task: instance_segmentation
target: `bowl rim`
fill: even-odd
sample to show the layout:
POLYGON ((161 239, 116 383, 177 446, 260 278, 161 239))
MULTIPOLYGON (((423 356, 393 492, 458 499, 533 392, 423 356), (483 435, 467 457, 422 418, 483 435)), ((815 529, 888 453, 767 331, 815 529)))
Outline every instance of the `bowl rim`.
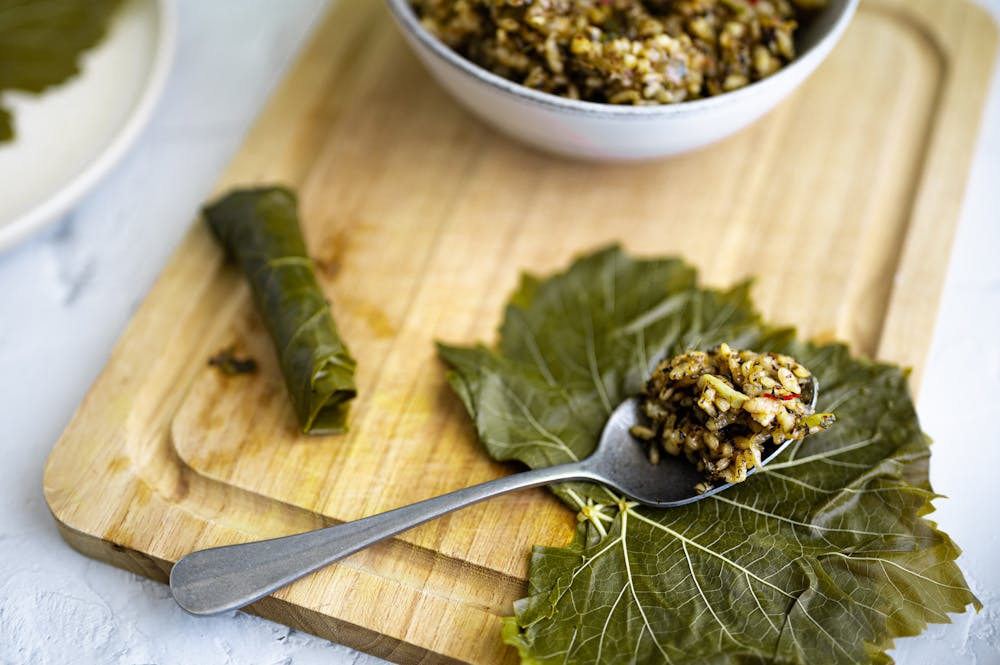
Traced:
POLYGON ((442 60, 467 75, 490 87, 499 88, 517 98, 549 109, 593 116, 650 119, 698 113, 762 94, 786 80, 797 75, 797 70, 809 67, 811 61, 823 58, 842 35, 858 7, 860 0, 844 0, 840 14, 825 34, 791 62, 772 75, 736 90, 705 98, 668 104, 639 106, 631 105, 618 105, 572 99, 533 89, 500 76, 469 60, 450 48, 424 28, 408 0, 385 0, 401 27, 442 60))

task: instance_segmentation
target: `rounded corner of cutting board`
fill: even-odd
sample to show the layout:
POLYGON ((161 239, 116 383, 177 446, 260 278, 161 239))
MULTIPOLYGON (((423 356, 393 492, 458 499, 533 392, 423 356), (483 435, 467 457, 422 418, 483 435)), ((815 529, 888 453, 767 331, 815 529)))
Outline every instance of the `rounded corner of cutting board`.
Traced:
POLYGON ((44 500, 55 522, 60 537, 72 548, 83 555, 161 582, 166 583, 172 563, 141 551, 110 540, 95 527, 92 514, 84 510, 74 510, 89 499, 80 496, 96 489, 97 474, 80 474, 73 477, 61 477, 58 465, 69 460, 63 459, 63 455, 70 457, 70 451, 62 450, 70 444, 61 438, 48 457, 43 471, 42 486, 44 500))
POLYGON ((988 31, 992 44, 991 55, 995 57, 997 48, 1000 43, 1000 17, 997 16, 983 5, 978 2, 968 2, 967 10, 972 14, 974 23, 981 26, 980 29, 988 31))
POLYGON ((71 508, 74 500, 68 495, 79 489, 81 483, 87 483, 92 476, 88 474, 71 475, 64 472, 60 467, 64 453, 72 453, 64 449, 72 448, 71 444, 67 441, 68 435, 64 434, 50 452, 43 467, 42 482, 42 488, 43 498, 64 539, 69 540, 63 529, 67 529, 76 532, 77 528, 73 523, 71 508))

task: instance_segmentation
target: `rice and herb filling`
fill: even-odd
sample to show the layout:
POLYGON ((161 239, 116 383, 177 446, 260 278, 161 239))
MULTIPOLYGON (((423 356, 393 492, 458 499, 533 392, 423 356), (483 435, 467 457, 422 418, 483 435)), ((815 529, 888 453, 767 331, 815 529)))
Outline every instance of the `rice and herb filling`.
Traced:
POLYGON ((684 455, 707 479, 696 488, 706 492, 715 482, 736 483, 746 479, 748 471, 760 465, 765 444, 771 439, 777 446, 789 440, 798 440, 828 427, 834 420, 833 414, 816 414, 810 401, 815 382, 810 372, 790 356, 732 349, 726 343, 709 352, 689 351, 660 362, 646 384, 640 409, 647 422, 632 427, 632 435, 649 444, 650 462, 658 463, 661 453, 677 456, 684 455))
POLYGON ((506 78, 538 90, 575 99, 630 105, 666 104, 707 97, 737 89, 773 74, 795 57, 794 34, 801 20, 826 4, 827 0, 410 0, 425 28, 464 57, 506 78))

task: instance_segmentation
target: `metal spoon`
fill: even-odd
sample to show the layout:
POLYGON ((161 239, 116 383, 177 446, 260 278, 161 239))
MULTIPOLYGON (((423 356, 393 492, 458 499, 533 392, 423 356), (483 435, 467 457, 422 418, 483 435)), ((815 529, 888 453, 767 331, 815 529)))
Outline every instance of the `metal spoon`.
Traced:
MULTIPOLYGON (((638 420, 638 400, 631 398, 620 404, 609 417, 594 454, 582 461, 536 469, 500 478, 359 520, 286 537, 196 551, 180 559, 170 573, 170 586, 176 602, 185 610, 195 615, 213 615, 243 607, 307 574, 391 536, 466 506, 509 492, 564 481, 592 481, 608 487, 635 501, 654 507, 675 507, 701 500, 733 486, 725 483, 699 495, 693 487, 704 479, 695 466, 682 457, 663 456, 657 466, 650 463, 644 449, 628 432, 638 420)), ((768 463, 789 444, 766 445, 762 455, 762 464, 768 463)), ((812 388, 811 402, 814 411, 818 389, 814 378, 808 385, 812 388)))

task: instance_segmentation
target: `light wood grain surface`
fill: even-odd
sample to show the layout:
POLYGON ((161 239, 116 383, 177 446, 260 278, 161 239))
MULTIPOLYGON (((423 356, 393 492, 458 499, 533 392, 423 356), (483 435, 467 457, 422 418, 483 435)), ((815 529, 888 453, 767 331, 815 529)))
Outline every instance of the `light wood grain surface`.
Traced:
MULTIPOLYGON (((119 343, 104 372, 53 451, 45 475, 46 498, 68 542, 90 555, 163 581, 172 562, 193 549, 290 533, 359 517, 514 471, 486 460, 434 354, 434 339, 463 343, 492 339, 507 297, 524 269, 539 274, 564 267, 577 254, 617 241, 636 253, 681 255, 701 270, 704 283, 722 287, 753 276, 757 303, 772 321, 797 325, 805 335, 846 340, 859 352, 920 369, 926 353, 996 44, 995 28, 983 11, 958 0, 868 0, 833 55, 803 88, 761 123, 715 147, 677 159, 637 165, 580 164, 546 156, 508 142, 456 107, 416 64, 378 2, 347 0, 337 3, 254 128, 219 187, 281 181, 299 190, 306 238, 342 332, 359 362, 358 391, 347 436, 299 437, 273 354, 244 284, 200 225, 196 223, 119 343), (208 356, 231 344, 261 363, 257 375, 225 377, 205 365, 208 356)), ((567 543, 576 518, 541 489, 497 499, 421 527, 308 577, 251 607, 252 611, 399 662, 514 662, 517 657, 499 643, 499 620, 523 594, 529 545, 567 543)))

